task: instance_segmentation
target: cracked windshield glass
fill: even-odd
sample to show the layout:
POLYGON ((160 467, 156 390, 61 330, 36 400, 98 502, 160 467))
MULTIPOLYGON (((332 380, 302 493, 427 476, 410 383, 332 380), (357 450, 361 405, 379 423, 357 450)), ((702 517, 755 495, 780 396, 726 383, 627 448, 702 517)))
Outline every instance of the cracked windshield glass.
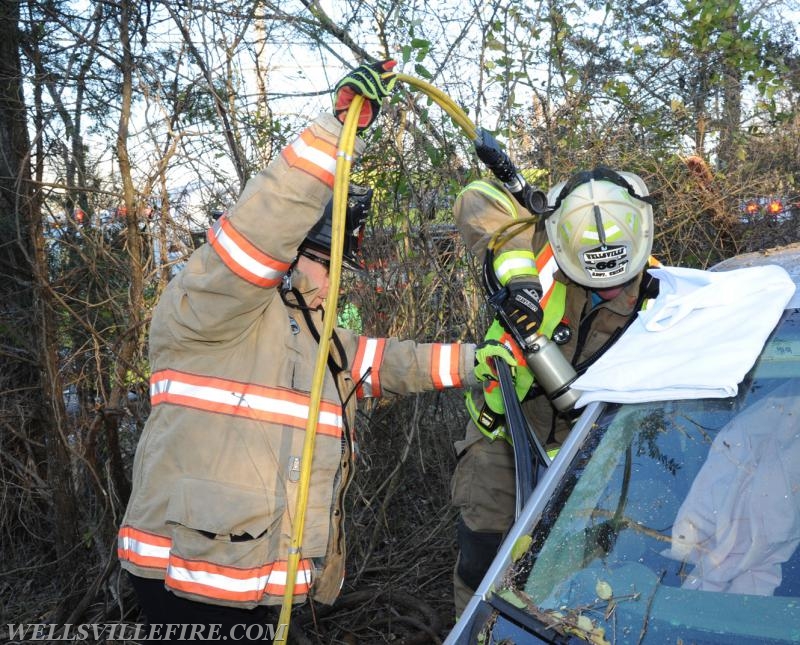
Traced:
POLYGON ((536 619, 583 640, 599 643, 799 642, 800 634, 800 429, 800 312, 788 310, 734 398, 693 400, 611 406, 603 413, 533 533, 531 549, 517 561, 506 581, 536 619))

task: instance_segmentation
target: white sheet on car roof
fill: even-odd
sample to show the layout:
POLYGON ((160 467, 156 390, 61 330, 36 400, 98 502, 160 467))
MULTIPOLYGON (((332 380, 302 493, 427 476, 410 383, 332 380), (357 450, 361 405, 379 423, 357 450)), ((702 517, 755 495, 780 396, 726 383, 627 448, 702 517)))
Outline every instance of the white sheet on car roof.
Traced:
POLYGON ((695 479, 673 523, 671 547, 664 552, 665 556, 695 565, 683 583, 683 588, 771 596, 782 580, 782 566, 792 555, 800 542, 800 437, 797 422, 800 411, 800 379, 790 379, 734 419, 717 434, 710 448, 708 457, 695 479))
POLYGON ((583 391, 575 407, 582 407, 593 401, 634 402, 697 398, 721 398, 735 395, 739 384, 754 363, 795 290, 795 284, 783 268, 775 264, 720 272, 715 272, 676 267, 665 267, 649 271, 660 280, 659 295, 648 309, 642 312, 616 343, 576 380, 572 387, 583 391))

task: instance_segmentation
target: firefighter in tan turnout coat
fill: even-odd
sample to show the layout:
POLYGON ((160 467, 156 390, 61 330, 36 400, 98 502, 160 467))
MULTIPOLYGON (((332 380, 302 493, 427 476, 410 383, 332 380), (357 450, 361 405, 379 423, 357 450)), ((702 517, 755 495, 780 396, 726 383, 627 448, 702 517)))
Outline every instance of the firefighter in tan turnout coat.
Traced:
MULTIPOLYGON (((373 121, 392 83, 379 73, 392 70, 393 60, 357 68, 336 87, 336 115, 322 114, 265 170, 250 180, 233 209, 214 224, 208 244, 198 249, 164 292, 153 314, 150 341, 152 410, 134 457, 133 492, 117 538, 121 566, 130 573, 149 622, 263 622, 262 606, 282 603, 313 371, 324 312, 322 306, 327 293, 331 224, 330 208, 339 133, 354 92, 366 96, 359 121, 359 132, 373 121)), ((295 584, 296 603, 308 597, 331 604, 340 592, 345 570, 343 497, 354 472, 354 421, 357 399, 474 385, 474 344, 428 344, 362 336, 340 328, 335 330, 323 388, 300 564, 295 584)), ((343 263, 348 266, 358 263, 357 250, 371 191, 351 186, 343 263)), ((360 138, 355 149, 364 151, 360 138)))
MULTIPOLYGON (((657 293, 657 282, 645 270, 659 264, 650 255, 653 237, 653 216, 649 191, 641 178, 632 173, 598 168, 577 173, 547 192, 545 216, 532 232, 515 235, 496 253, 492 268, 499 282, 513 295, 516 290, 536 291, 534 311, 525 312, 526 322, 536 318, 538 331, 554 341, 579 373, 612 345, 640 309, 657 293)), ((464 439, 456 443, 457 465, 452 481, 452 502, 459 512, 457 531, 459 555, 454 574, 454 598, 457 617, 461 614, 490 565, 505 534, 513 522, 515 507, 515 468, 513 451, 505 428, 502 410, 486 405, 499 394, 489 392, 497 384, 489 382, 481 397, 468 392, 466 402, 470 418, 464 439)), ((457 224, 470 252, 482 259, 492 234, 511 220, 532 217, 500 182, 480 179, 466 186, 453 207, 457 224)), ((570 430, 570 415, 559 415, 535 383, 535 375, 531 375, 529 392, 516 391, 526 417, 544 447, 551 451, 561 445, 570 430)), ((496 320, 487 334, 514 343, 496 320)), ((475 146, 479 156, 491 168, 479 147, 475 146)), ((524 381, 517 375, 516 386, 524 381)))

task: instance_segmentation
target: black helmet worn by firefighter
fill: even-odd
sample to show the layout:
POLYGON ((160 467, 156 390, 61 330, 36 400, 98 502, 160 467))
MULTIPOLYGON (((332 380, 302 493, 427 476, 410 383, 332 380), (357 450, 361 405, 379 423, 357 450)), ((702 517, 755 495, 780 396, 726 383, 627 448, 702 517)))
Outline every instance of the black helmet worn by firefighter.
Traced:
MULTIPOLYGON (((360 249, 363 238, 365 224, 370 211, 373 189, 352 184, 348 188, 348 197, 346 210, 342 265, 350 270, 364 270, 364 266, 360 256, 360 249)), ((309 232, 299 248, 301 254, 305 251, 309 251, 319 253, 329 257, 332 243, 333 200, 331 199, 326 206, 319 220, 309 232)))
POLYGON ((622 285, 634 278, 646 267, 652 249, 653 239, 653 211, 647 187, 640 177, 630 172, 616 171, 600 167, 590 171, 579 172, 566 181, 557 184, 548 192, 547 201, 552 213, 546 220, 546 231, 557 265, 571 280, 592 290, 608 289, 622 285))

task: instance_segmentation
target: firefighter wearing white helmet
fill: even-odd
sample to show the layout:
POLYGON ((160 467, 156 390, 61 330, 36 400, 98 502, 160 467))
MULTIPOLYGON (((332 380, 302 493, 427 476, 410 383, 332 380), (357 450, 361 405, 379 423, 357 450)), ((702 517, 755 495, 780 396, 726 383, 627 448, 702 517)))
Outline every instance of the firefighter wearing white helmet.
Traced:
POLYGON ((558 267, 572 280, 593 289, 607 289, 621 285, 638 275, 646 265, 651 254, 653 239, 653 212, 647 187, 639 176, 629 172, 616 172, 602 167, 591 171, 578 173, 569 180, 556 185, 548 192, 548 203, 554 211, 545 221, 547 233, 558 267))
MULTIPOLYGON (((512 221, 538 214, 541 220, 533 232, 517 233, 496 250, 491 269, 508 294, 524 293, 530 305, 516 320, 538 323, 537 331, 551 340, 579 374, 611 346, 657 291, 657 282, 647 272, 653 239, 653 212, 646 184, 635 174, 603 168, 580 172, 553 187, 546 195, 512 185, 517 174, 510 160, 491 137, 482 134, 475 144, 476 153, 499 181, 484 178, 471 183, 459 194, 454 207, 455 219, 467 247, 477 259, 483 259, 494 233, 512 221)), ((458 460, 452 480, 452 503, 458 509, 457 538, 459 554, 454 573, 454 599, 456 616, 461 613, 485 574, 503 538, 515 518, 515 472, 514 453, 506 432, 503 402, 496 381, 486 380, 482 390, 469 392, 465 400, 469 417, 464 438, 454 443, 458 460)), ((565 440, 571 428, 571 415, 558 413, 521 357, 515 371, 515 390, 528 423, 547 450, 552 453, 565 440)), ((487 330, 484 340, 516 345, 512 336, 497 318, 487 330)), ((518 330, 524 338, 531 329, 518 330)))

